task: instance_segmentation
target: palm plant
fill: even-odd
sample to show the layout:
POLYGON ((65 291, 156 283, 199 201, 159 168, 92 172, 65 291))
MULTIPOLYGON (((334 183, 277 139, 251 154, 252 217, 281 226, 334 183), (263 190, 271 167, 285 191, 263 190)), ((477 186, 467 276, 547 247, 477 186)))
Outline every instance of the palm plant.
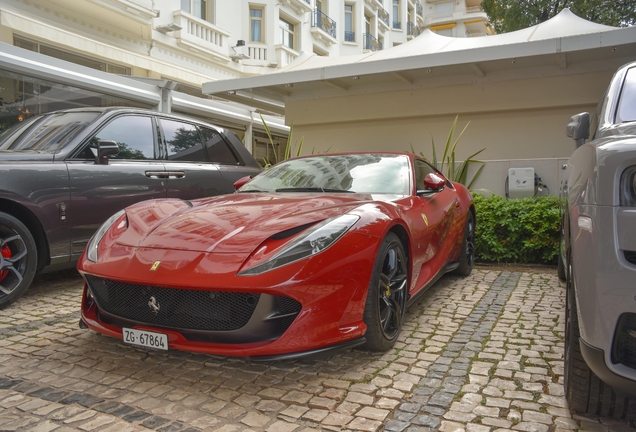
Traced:
MULTIPOLYGON (((457 125, 458 117, 456 116, 452 124, 445 144, 442 159, 438 160, 433 136, 432 138, 432 164, 436 167, 450 180, 463 184, 469 189, 480 174, 485 166, 485 162, 473 158, 485 150, 484 148, 474 153, 468 157, 458 165, 456 163, 455 151, 459 140, 467 128, 469 124, 468 122, 455 140, 454 138, 455 130, 457 125), (481 164, 472 178, 468 182, 468 171, 470 164, 481 164)), ((412 145, 411 146, 412 153, 416 153, 412 145)), ((423 151, 418 153, 425 158, 423 151)))
MULTIPOLYGON (((278 163, 278 158, 274 141, 270 129, 261 114, 260 116, 263 124, 273 151, 273 162, 266 157, 263 158, 265 164, 264 168, 268 168, 273 165, 278 163)), ((286 145, 283 160, 289 159, 292 155, 293 147, 292 141, 293 129, 293 121, 291 122, 289 134, 286 145)), ((302 152, 304 137, 302 137, 295 152, 294 156, 300 156, 302 152)))

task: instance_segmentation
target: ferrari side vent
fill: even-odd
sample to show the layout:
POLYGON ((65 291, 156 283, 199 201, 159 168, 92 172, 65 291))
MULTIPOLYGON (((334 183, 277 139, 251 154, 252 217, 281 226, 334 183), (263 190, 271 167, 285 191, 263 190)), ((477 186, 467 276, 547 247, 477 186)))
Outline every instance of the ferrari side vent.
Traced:
POLYGON ((624 313, 619 318, 614 340, 613 355, 613 360, 615 363, 619 363, 631 368, 636 369, 636 313, 624 313))

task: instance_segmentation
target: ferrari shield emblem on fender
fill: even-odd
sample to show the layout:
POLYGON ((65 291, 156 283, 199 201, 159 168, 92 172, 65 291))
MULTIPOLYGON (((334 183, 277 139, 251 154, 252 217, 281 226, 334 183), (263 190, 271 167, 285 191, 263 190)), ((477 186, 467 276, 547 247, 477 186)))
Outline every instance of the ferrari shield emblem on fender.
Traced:
POLYGON ((427 216, 426 215, 422 213, 421 215, 427 227, 428 227, 429 223, 428 222, 427 216))
POLYGON ((159 266, 161 262, 162 261, 155 261, 152 266, 151 265, 150 271, 156 271, 159 266))

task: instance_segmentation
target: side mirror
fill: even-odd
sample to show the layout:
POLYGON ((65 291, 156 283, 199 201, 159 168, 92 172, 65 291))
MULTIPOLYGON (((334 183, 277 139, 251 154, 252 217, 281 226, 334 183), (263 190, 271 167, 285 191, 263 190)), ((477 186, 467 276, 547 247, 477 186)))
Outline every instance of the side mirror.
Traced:
POLYGON ((574 140, 576 144, 577 148, 584 144, 586 139, 589 137, 590 123, 590 116, 588 112, 585 112, 572 116, 569 121, 566 128, 566 135, 574 140))
POLYGON ((95 163, 100 164, 108 165, 108 160, 107 156, 111 156, 119 154, 119 146, 115 141, 111 140, 98 140, 98 152, 95 163))
POLYGON ((236 181, 233 185, 235 189, 236 190, 237 190, 250 181, 252 177, 250 176, 245 176, 236 181))
POLYGON ((441 191, 446 183, 445 179, 439 175, 435 173, 430 173, 425 176, 424 185, 426 189, 417 191, 418 195, 428 194, 441 191))

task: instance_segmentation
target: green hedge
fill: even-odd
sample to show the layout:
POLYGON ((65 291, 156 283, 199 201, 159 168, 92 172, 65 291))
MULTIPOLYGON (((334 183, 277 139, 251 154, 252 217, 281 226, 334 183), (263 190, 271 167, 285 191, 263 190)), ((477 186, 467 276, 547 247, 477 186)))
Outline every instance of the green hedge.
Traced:
POLYGON ((495 195, 487 198, 476 194, 474 198, 477 218, 476 231, 476 260, 484 262, 527 263, 556 264, 558 253, 560 226, 559 197, 549 196, 509 200, 495 195))

